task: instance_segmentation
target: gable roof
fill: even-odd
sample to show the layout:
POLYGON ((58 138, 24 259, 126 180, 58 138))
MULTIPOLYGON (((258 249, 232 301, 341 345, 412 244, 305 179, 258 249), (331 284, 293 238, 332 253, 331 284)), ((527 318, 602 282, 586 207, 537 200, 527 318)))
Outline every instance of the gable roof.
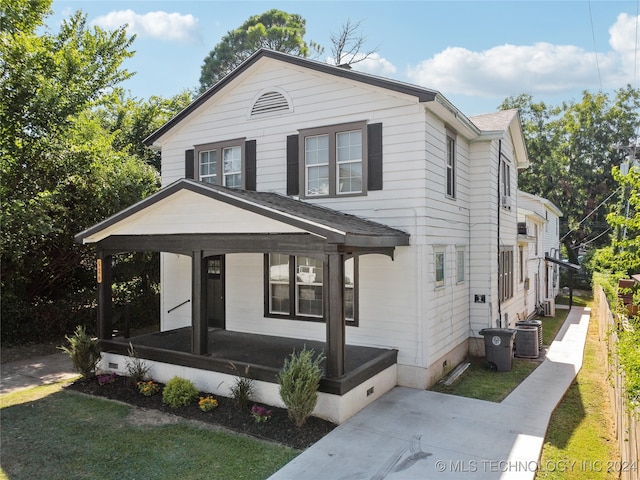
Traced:
POLYGON ((516 108, 485 114, 470 117, 469 119, 481 132, 481 137, 494 137, 499 138, 506 133, 510 134, 516 156, 515 160, 518 169, 529 168, 529 161, 526 146, 523 135, 519 112, 516 108))
POLYGON ((257 51, 230 73, 199 96, 189 105, 156 131, 143 140, 144 145, 152 146, 154 142, 195 111, 240 75, 261 59, 268 58, 331 75, 386 89, 416 97, 419 102, 430 102, 440 95, 437 91, 414 85, 360 72, 310 59, 263 48, 257 51))
MULTIPOLYGON (((258 192, 235 189, 188 179, 181 179, 163 189, 82 232, 74 236, 77 243, 95 243, 109 236, 109 231, 114 231, 113 227, 133 219, 147 219, 158 211, 153 208, 185 191, 201 195, 237 209, 238 213, 248 212, 273 220, 297 230, 327 239, 329 243, 343 244, 354 247, 392 247, 409 245, 409 233, 369 220, 271 192, 258 192)), ((208 213, 211 221, 215 223, 215 210, 208 213)), ((172 233, 193 233, 188 231, 176 231, 172 233)), ((245 223, 242 229, 248 228, 245 223)))

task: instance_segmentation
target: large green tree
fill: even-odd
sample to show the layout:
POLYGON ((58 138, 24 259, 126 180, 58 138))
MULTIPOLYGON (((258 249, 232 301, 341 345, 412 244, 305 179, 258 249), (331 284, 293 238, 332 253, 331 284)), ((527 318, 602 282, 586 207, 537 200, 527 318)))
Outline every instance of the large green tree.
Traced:
POLYGON ((535 102, 530 94, 506 99, 501 108, 519 108, 531 166, 520 174, 519 186, 522 190, 547 198, 563 210, 563 236, 567 234, 565 243, 574 251, 581 245, 599 246, 608 243, 606 215, 616 204, 619 185, 613 177, 613 169, 623 161, 625 153, 614 148, 615 144, 628 142, 640 124, 640 90, 628 87, 617 90, 613 98, 606 94, 584 92, 581 102, 566 102, 559 106, 550 106, 542 102, 535 102))
POLYGON ((200 92, 204 91, 213 85, 229 73, 258 49, 267 48, 304 57, 309 56, 309 49, 318 47, 312 42, 309 46, 303 39, 306 31, 305 25, 306 21, 300 15, 292 14, 276 9, 272 9, 262 14, 253 16, 248 19, 239 27, 228 32, 205 58, 202 66, 200 80, 200 92))
POLYGON ((2 338, 15 340, 30 331, 38 335, 56 333, 74 318, 74 310, 91 303, 91 289, 94 285, 92 252, 73 243, 73 235, 154 191, 158 184, 157 171, 134 156, 114 148, 116 135, 95 119, 91 109, 108 100, 113 89, 130 75, 120 64, 133 54, 130 49, 133 38, 128 38, 123 27, 111 32, 87 27, 85 18, 79 11, 62 23, 55 35, 44 28, 44 20, 50 12, 51 0, 0 0, 0 183, 2 236, 0 243, 2 274, 2 338))

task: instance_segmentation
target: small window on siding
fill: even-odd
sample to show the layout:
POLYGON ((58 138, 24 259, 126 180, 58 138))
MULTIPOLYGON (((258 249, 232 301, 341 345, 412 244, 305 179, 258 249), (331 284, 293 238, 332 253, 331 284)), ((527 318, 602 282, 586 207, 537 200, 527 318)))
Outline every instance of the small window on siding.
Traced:
POLYGON ((436 250, 435 253, 435 259, 434 257, 435 262, 434 266, 435 270, 435 283, 436 287, 440 287, 444 286, 445 282, 445 254, 444 250, 436 250))
POLYGON ((465 281, 465 250, 462 248, 456 248, 456 279, 457 283, 461 283, 465 281))
POLYGON ((256 99, 251 108, 250 117, 263 116, 292 111, 291 103, 281 91, 270 90, 263 93, 256 99))

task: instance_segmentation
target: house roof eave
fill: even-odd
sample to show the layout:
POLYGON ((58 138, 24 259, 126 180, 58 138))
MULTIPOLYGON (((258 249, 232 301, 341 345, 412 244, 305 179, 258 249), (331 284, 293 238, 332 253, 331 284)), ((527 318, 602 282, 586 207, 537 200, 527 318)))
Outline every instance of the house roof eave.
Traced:
POLYGON ((158 148, 160 139, 214 96, 262 58, 269 58, 328 74, 416 97, 419 102, 432 102, 440 95, 437 91, 414 85, 378 76, 356 71, 314 60, 263 48, 255 52, 230 73, 196 98, 187 106, 157 130, 143 140, 145 146, 158 148))

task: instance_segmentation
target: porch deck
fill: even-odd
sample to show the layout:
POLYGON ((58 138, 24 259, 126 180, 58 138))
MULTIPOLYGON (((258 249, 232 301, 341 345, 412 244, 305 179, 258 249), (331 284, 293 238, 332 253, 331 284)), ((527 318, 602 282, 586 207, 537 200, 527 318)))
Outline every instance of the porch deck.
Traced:
MULTIPOLYGON (((286 358, 295 350, 299 351, 306 347, 318 353, 327 350, 324 342, 237 332, 219 329, 208 329, 208 355, 196 355, 191 353, 191 326, 179 329, 155 333, 129 338, 118 336, 108 340, 101 340, 103 351, 126 355, 130 341, 140 358, 199 369, 224 373, 236 376, 243 376, 246 366, 250 367, 247 375, 254 379, 267 382, 276 383, 276 376, 282 367, 286 358)), ((343 395, 360 384, 396 363, 398 350, 349 345, 345 346, 345 375, 338 379, 322 378, 320 385, 320 392, 343 395)))

